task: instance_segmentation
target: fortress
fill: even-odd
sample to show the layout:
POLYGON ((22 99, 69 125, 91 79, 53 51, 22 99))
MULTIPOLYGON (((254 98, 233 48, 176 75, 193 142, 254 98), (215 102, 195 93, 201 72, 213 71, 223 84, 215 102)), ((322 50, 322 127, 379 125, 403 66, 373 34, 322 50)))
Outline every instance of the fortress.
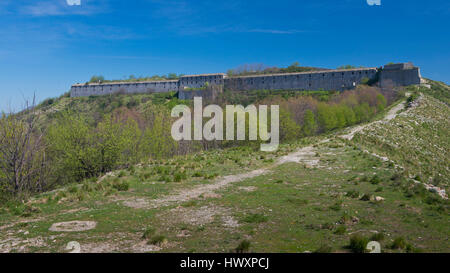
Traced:
POLYGON ((364 68, 333 70, 325 70, 309 72, 278 74, 269 74, 229 77, 222 73, 213 74, 191 75, 182 76, 177 80, 153 81, 96 83, 76 84, 71 87, 70 93, 71 97, 96 96, 118 93, 122 94, 145 93, 155 93, 177 91, 179 99, 191 99, 195 96, 201 96, 207 98, 215 98, 222 90, 240 91, 263 90, 332 90, 341 91, 351 89, 364 82, 374 82, 381 88, 421 84, 420 68, 416 67, 411 63, 387 64, 382 68, 364 68))

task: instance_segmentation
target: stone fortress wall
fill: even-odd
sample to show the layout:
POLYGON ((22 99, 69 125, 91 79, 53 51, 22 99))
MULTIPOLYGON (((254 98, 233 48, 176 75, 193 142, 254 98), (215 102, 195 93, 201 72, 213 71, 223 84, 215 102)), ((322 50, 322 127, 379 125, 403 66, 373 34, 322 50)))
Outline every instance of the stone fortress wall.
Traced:
POLYGON ((72 97, 91 96, 113 94, 154 93, 177 91, 180 99, 190 99, 195 95, 206 96, 210 89, 216 93, 223 89, 235 91, 268 90, 334 90, 341 91, 351 89, 362 82, 363 79, 367 79, 377 81, 380 87, 404 86, 421 83, 421 77, 419 68, 410 63, 402 63, 386 65, 382 68, 363 68, 339 70, 327 70, 310 72, 294 73, 229 77, 222 73, 212 74, 192 75, 182 76, 179 80, 144 82, 124 82, 102 83, 80 84, 72 85, 70 93, 72 97))

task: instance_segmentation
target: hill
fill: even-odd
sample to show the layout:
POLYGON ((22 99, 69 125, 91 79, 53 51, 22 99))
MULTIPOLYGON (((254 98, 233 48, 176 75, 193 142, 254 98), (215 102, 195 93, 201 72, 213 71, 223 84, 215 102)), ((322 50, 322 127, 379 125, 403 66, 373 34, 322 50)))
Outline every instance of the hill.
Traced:
MULTIPOLYGON (((168 158, 157 158, 76 183, 58 187, 53 191, 36 196, 26 203, 7 202, 0 211, 0 251, 64 252, 68 241, 80 242, 82 252, 247 252, 302 252, 307 251, 330 252, 359 252, 369 239, 379 241, 384 252, 448 252, 448 215, 449 203, 445 193, 437 194, 435 185, 448 192, 449 106, 435 97, 445 99, 446 93, 439 91, 449 87, 432 84, 432 90, 409 88, 409 98, 398 101, 376 115, 372 121, 351 128, 335 129, 317 136, 299 138, 283 143, 276 153, 262 153, 248 145, 194 152, 168 158)), ((112 105, 102 106, 105 101, 119 98, 62 98, 49 105, 38 106, 44 124, 51 121, 55 113, 67 108, 89 114, 100 109, 114 113, 112 105)), ((134 108, 143 113, 146 103, 168 105, 172 99, 140 95, 122 98, 125 104, 134 99, 141 98, 141 103, 134 108)))

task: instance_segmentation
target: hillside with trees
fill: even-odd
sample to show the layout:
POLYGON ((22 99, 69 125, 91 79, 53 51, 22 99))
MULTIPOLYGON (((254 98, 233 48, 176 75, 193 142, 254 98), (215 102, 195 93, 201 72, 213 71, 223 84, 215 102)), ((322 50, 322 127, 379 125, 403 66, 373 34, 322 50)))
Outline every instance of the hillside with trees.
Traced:
POLYGON ((223 106, 227 104, 280 104, 280 149, 272 153, 259 152, 259 142, 241 141, 206 141, 174 142, 170 132, 173 121, 169 113, 176 104, 192 105, 191 101, 178 100, 175 93, 120 95, 72 98, 66 95, 45 101, 20 113, 4 115, 0 120, 0 229, 17 232, 24 228, 29 233, 12 237, 5 232, 0 238, 0 251, 61 251, 68 238, 81 242, 87 252, 106 251, 152 252, 157 251, 289 251, 365 251, 358 248, 358 243, 379 235, 385 250, 391 252, 446 251, 445 243, 431 238, 441 238, 447 231, 446 222, 449 205, 446 196, 448 173, 447 154, 432 155, 448 146, 448 112, 446 84, 431 82, 432 89, 412 87, 396 90, 386 90, 364 85, 345 92, 308 91, 301 92, 260 90, 243 95, 225 91, 216 103, 223 106), (97 228, 81 233, 71 233, 52 242, 50 229, 55 224, 75 219, 98 222, 97 228), (106 220, 116 226, 116 241, 106 246, 99 238, 107 238, 111 232, 104 224, 106 220), (348 128, 358 124, 365 130, 358 130, 351 142, 341 137, 348 128), (384 116, 401 106, 406 115, 395 113, 392 121, 383 121, 384 116), (285 236, 304 244, 282 243, 285 236), (418 219, 425 224, 413 227, 408 224, 418 219), (32 241, 38 236, 45 239, 40 246, 32 241), (394 227, 392 217, 404 219, 394 227), (200 244, 200 238, 208 238, 207 242, 200 244), (359 230, 376 230, 374 234, 359 230), (149 219, 143 226, 141 218, 149 219))

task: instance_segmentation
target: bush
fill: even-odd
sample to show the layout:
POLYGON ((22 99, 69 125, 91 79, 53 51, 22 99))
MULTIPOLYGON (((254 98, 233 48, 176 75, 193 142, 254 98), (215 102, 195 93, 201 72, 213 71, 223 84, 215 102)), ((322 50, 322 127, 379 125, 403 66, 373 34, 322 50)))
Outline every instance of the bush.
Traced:
POLYGON ((338 226, 334 232, 334 234, 338 235, 342 235, 346 233, 347 230, 345 226, 338 226))
POLYGON ((366 238, 360 235, 355 235, 351 237, 350 242, 350 249, 355 253, 364 253, 366 250, 367 245, 369 242, 370 241, 366 238))
POLYGON ((165 236, 161 235, 156 235, 152 237, 151 237, 150 241, 148 243, 152 245, 161 245, 165 243, 166 241, 167 243, 167 238, 165 236))
POLYGON ((152 227, 150 227, 146 229, 143 234, 142 239, 150 239, 155 233, 156 231, 157 230, 152 227))
POLYGON ((380 183, 381 182, 380 178, 376 175, 375 176, 374 175, 370 181, 370 183, 376 185, 380 183))
POLYGON ((246 240, 241 241, 237 248, 235 249, 236 253, 244 253, 249 251, 251 245, 250 241, 246 240))
POLYGON ((370 201, 371 199, 371 195, 369 194, 365 194, 359 199, 362 201, 370 201))
POLYGON ((384 240, 385 237, 383 233, 380 232, 380 233, 373 234, 370 238, 371 241, 376 241, 380 242, 384 240))
POLYGON ((397 237, 393 242, 391 245, 391 249, 405 249, 407 247, 407 243, 405 239, 402 237, 397 237))
POLYGON ((187 177, 186 178, 186 173, 182 172, 184 173, 175 173, 174 178, 174 182, 181 182, 181 181, 186 179, 187 177))
POLYGON ((118 191, 128 191, 130 186, 129 183, 130 182, 124 181, 121 181, 113 183, 112 187, 118 191))
POLYGON ((359 193, 358 191, 352 190, 350 192, 349 190, 346 194, 347 197, 354 198, 358 198, 360 194, 359 193))
POLYGON ((268 221, 268 217, 262 214, 251 214, 247 216, 243 219, 244 222, 249 223, 261 223, 266 222, 268 221))

